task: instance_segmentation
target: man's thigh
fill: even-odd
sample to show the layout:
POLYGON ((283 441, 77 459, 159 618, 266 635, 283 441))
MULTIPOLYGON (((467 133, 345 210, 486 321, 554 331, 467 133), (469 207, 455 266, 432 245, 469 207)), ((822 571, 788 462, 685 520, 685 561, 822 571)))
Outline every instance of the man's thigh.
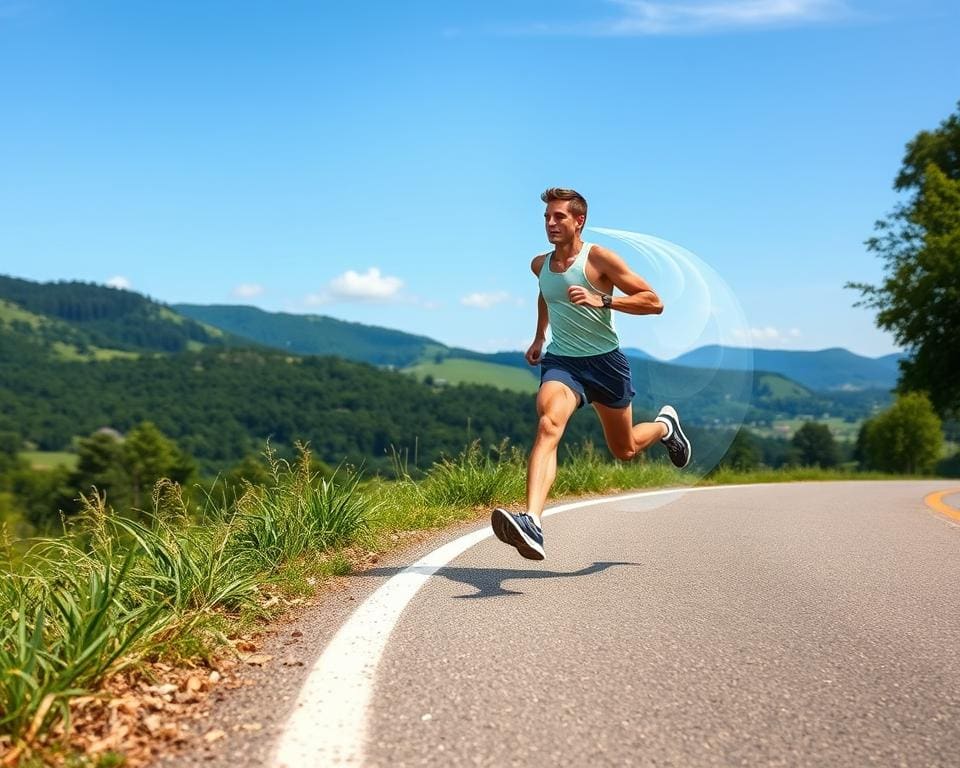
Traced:
POLYGON ((565 383, 558 381, 545 381, 541 386, 537 395, 537 411, 539 416, 547 416, 560 426, 565 426, 580 404, 581 395, 565 383))
POLYGON ((622 408, 613 408, 594 402, 592 404, 600 419, 606 441, 612 453, 616 455, 625 450, 632 449, 634 441, 633 436, 633 428, 632 405, 628 405, 622 408))

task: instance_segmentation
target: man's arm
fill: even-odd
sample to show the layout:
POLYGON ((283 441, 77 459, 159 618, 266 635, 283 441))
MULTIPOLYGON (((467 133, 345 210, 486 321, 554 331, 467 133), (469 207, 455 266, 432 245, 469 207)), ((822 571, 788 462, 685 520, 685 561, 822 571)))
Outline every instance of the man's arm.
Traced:
MULTIPOLYGON (((546 333, 549 322, 548 310, 542 292, 538 292, 537 311, 537 325, 534 340, 524 356, 530 365, 539 364, 546 337, 546 333)), ((545 261, 545 256, 541 255, 534 258, 531 264, 531 268, 535 275, 539 275, 545 261)))
MULTIPOLYGON (((664 308, 663 304, 650 285, 641 277, 632 271, 623 259, 608 249, 594 245, 589 254, 592 263, 605 279, 626 295, 613 298, 610 308, 629 314, 640 315, 661 314, 664 308)), ((569 289, 568 294, 572 303, 591 306, 599 308, 603 306, 601 296, 578 286, 573 286, 569 289)))

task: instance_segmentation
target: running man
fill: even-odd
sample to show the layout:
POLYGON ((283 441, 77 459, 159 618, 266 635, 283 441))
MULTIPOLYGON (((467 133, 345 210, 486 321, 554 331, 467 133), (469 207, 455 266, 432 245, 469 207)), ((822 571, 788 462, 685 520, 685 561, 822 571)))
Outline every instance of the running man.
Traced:
POLYGON ((653 422, 633 424, 631 371, 614 327, 613 310, 634 315, 661 314, 664 306, 645 279, 632 272, 622 258, 607 248, 581 240, 587 213, 587 201, 572 189, 549 188, 540 197, 546 203, 545 224, 547 237, 555 250, 535 257, 530 265, 540 284, 536 335, 525 356, 530 365, 541 365, 541 382, 536 402, 539 419, 537 433, 529 459, 527 477, 527 511, 516 515, 501 508, 494 509, 491 520, 493 531, 500 540, 515 547, 524 558, 542 560, 545 556, 541 517, 546 499, 556 476, 558 443, 573 412, 590 402, 599 416, 609 450, 616 458, 629 461, 658 440, 665 445, 673 465, 683 469, 690 461, 692 450, 673 407, 664 405, 653 422), (548 325, 553 335, 544 355, 543 351, 548 325), (614 298, 614 288, 625 294, 614 298))

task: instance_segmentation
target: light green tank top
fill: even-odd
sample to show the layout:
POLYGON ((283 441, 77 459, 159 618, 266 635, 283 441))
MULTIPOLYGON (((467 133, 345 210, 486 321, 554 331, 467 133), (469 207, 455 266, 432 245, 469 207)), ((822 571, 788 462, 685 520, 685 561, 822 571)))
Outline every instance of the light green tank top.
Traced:
POLYGON ((546 351, 555 355, 581 357, 607 353, 619 347, 619 339, 614 327, 613 313, 610 309, 576 305, 570 302, 567 293, 569 287, 579 285, 596 294, 601 294, 586 278, 585 267, 591 244, 584 241, 583 246, 575 260, 565 272, 557 273, 550 270, 550 254, 544 261, 539 274, 539 287, 548 308, 549 324, 552 336, 546 351))

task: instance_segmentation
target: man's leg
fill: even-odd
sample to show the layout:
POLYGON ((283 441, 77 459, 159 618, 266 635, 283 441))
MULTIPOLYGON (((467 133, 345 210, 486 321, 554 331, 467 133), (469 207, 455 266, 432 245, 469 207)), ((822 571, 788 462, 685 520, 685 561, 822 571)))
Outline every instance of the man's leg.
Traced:
POLYGON ((547 496, 556 476, 558 444, 569 420, 578 407, 579 399, 578 394, 560 381, 546 381, 541 386, 537 396, 537 410, 539 418, 537 433, 529 459, 527 479, 527 511, 534 519, 538 526, 541 525, 541 517, 547 496))
POLYGON ((621 408, 612 408, 595 402, 593 404, 602 424, 606 441, 611 452, 617 459, 630 460, 654 443, 667 436, 668 427, 661 422, 644 422, 633 425, 632 420, 632 405, 621 408))

